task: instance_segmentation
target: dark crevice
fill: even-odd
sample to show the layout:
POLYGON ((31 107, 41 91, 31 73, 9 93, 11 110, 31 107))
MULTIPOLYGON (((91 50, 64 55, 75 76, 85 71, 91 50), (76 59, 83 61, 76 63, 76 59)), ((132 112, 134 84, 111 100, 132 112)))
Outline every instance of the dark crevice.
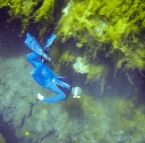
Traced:
POLYGON ((0 133, 2 134, 6 141, 6 143, 20 143, 19 140, 20 139, 17 139, 16 135, 15 137, 15 132, 13 128, 12 130, 12 128, 9 124, 4 122, 1 114, 0 117, 0 133))
POLYGON ((30 103, 30 112, 27 118, 30 118, 28 117, 32 116, 32 112, 34 104, 32 103, 30 103))

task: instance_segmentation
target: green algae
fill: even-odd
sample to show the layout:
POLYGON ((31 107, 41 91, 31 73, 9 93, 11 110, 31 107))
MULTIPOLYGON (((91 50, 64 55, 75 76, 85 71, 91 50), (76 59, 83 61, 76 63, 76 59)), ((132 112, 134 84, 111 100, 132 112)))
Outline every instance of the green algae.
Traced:
POLYGON ((88 133, 88 135, 90 131, 93 137, 96 141, 100 141, 104 140, 104 142, 117 142, 121 141, 130 142, 137 142, 141 141, 141 143, 144 139, 143 131, 144 133, 144 127, 143 122, 145 118, 145 116, 143 112, 144 110, 144 106, 141 106, 137 108, 133 101, 127 100, 119 97, 105 98, 101 101, 93 101, 94 99, 88 96, 83 95, 83 100, 81 101, 81 105, 85 116, 89 118, 90 123, 87 129, 88 133))
MULTIPOLYGON (((75 1, 71 1, 71 6, 68 13, 62 16, 57 26, 57 34, 61 36, 65 40, 71 37, 73 37, 78 40, 81 44, 85 45, 85 51, 87 52, 91 49, 95 51, 96 56, 100 51, 104 52, 105 57, 111 57, 114 63, 114 68, 118 69, 122 67, 123 63, 126 63, 125 69, 133 69, 137 68, 141 71, 143 71, 145 67, 145 63, 144 60, 145 56, 144 52, 144 41, 138 40, 142 30, 144 30, 143 21, 144 13, 143 9, 144 3, 137 0, 133 2, 134 1, 127 1, 121 0, 123 1, 115 0, 111 1, 111 3, 108 1, 92 1, 94 0, 88 1, 82 1, 78 3, 75 1), (107 48, 102 48, 105 43, 110 45, 109 49, 107 48), (103 44, 98 46, 97 43, 103 44), (135 48, 134 44, 137 46, 135 48)), ((93 56, 95 61, 98 57, 93 56)))
POLYGON ((3 136, 0 134, 0 143, 6 143, 6 142, 3 136))
POLYGON ((16 19, 20 19, 22 24, 22 31, 20 32, 24 33, 27 29, 29 25, 33 20, 33 23, 40 23, 41 26, 40 35, 42 38, 43 34, 45 34, 47 28, 48 31, 48 27, 45 26, 47 22, 48 25, 52 23, 53 19, 55 1, 53 0, 49 1, 45 0, 12 0, 8 0, 6 1, 0 1, 0 8, 7 7, 9 8, 8 12, 11 17, 10 21, 11 20, 16 19))
MULTIPOLYGON (((81 57, 86 60, 87 67, 89 68, 86 79, 86 84, 89 80, 89 82, 97 81, 101 80, 101 85, 106 85, 105 84, 105 78, 110 71, 114 70, 115 72, 120 69, 124 71, 133 70, 138 69, 141 74, 145 68, 145 39, 143 35, 144 30, 145 26, 145 14, 144 10, 145 6, 145 2, 142 0, 131 0, 127 1, 123 0, 112 0, 111 2, 106 0, 101 1, 87 0, 82 1, 76 0, 62 1, 61 10, 62 8, 62 13, 59 12, 60 17, 55 15, 55 12, 57 12, 58 6, 58 1, 50 0, 49 2, 46 0, 24 0, 26 1, 18 0, 5 0, 7 1, 0 0, 0 8, 7 7, 9 8, 8 12, 12 19, 20 19, 22 24, 22 33, 24 33, 31 23, 30 21, 32 21, 39 24, 39 34, 42 39, 46 33, 49 33, 51 28, 48 26, 52 25, 57 28, 53 31, 57 34, 58 43, 62 42, 67 43, 72 37, 77 46, 69 46, 62 52, 62 48, 54 48, 54 54, 51 54, 53 59, 57 58, 57 62, 52 61, 55 71, 59 72, 62 66, 72 66, 76 62, 76 58, 81 57)), ((84 75, 87 72, 83 72, 84 75)), ((102 86, 102 93, 103 91, 103 86, 102 86)))

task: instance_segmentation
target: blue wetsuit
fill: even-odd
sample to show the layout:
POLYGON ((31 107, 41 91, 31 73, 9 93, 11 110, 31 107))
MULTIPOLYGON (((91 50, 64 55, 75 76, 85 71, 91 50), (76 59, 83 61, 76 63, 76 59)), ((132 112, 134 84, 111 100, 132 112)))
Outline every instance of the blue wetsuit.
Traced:
POLYGON ((25 42, 26 46, 27 46, 33 50, 34 52, 27 55, 27 60, 32 64, 34 68, 30 73, 36 82, 41 85, 41 86, 54 92, 58 95, 54 97, 43 98, 42 102, 43 101, 51 103, 57 102, 62 100, 66 99, 66 98, 71 91, 71 80, 69 78, 65 77, 60 77, 56 76, 48 66, 47 67, 45 63, 43 63, 40 57, 43 53, 41 49, 40 48, 41 54, 39 55, 38 49, 36 53, 34 49, 34 45, 37 46, 35 45, 39 43, 36 43, 33 41, 35 41, 34 37, 33 37, 28 37, 32 35, 28 34, 30 35, 27 35, 27 38, 25 42), (33 42, 36 44, 32 45, 31 43, 30 45, 30 41, 32 44, 33 42), (32 42, 31 39, 31 38, 32 38, 32 42), (31 48, 32 46, 33 48, 31 48))

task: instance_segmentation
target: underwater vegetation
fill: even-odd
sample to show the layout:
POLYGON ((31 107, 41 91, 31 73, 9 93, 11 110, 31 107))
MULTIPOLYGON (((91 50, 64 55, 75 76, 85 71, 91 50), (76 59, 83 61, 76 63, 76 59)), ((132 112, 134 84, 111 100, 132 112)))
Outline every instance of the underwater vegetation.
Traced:
MULTIPOLYGON (((110 8, 109 13, 103 11, 104 16, 99 14, 102 8, 109 9, 109 6, 113 8, 117 8, 121 11, 124 5, 130 2, 130 6, 127 11, 131 11, 130 7, 138 2, 136 1, 111 1, 112 5, 108 3, 110 1, 99 1, 95 2, 91 1, 76 1, 67 1, 64 6, 62 15, 56 24, 56 28, 55 32, 58 36, 50 52, 55 72, 59 73, 63 69, 67 69, 74 70, 75 74, 70 73, 73 80, 76 75, 86 75, 86 83, 97 81, 102 85, 99 94, 97 91, 97 87, 95 87, 95 97, 92 93, 88 86, 89 93, 85 93, 84 85, 82 85, 83 93, 80 99, 75 99, 71 96, 66 100, 57 104, 46 104, 38 101, 35 95, 37 95, 38 91, 45 95, 51 95, 52 93, 43 89, 32 80, 28 75, 32 68, 26 61, 25 54, 12 55, 19 50, 15 50, 15 52, 9 51, 10 55, 9 58, 0 55, 0 112, 3 116, 3 120, 15 129, 15 135, 19 138, 22 143, 56 143, 69 143, 97 143, 144 143, 145 139, 144 132, 145 134, 145 106, 136 99, 132 99, 128 97, 133 97, 129 91, 130 96, 125 98, 118 94, 110 95, 99 97, 100 94, 103 93, 106 78, 111 70, 117 72, 117 70, 121 70, 125 72, 130 83, 132 84, 131 74, 128 70, 133 70, 137 69, 141 74, 144 69, 144 43, 142 33, 143 35, 143 26, 139 32, 132 32, 127 35, 123 32, 127 27, 123 24, 124 28, 122 28, 120 34, 117 28, 107 37, 107 28, 115 26, 116 23, 111 22, 115 12, 110 8), (95 36, 91 33, 94 31, 93 26, 87 26, 87 20, 91 23, 95 20, 94 24, 97 24, 97 15, 101 21, 100 22, 100 38, 98 32, 95 36), (86 19, 86 23, 79 25, 79 22, 74 18, 75 14, 85 19, 86 19), (63 24, 67 26, 69 21, 72 27, 69 31, 72 33, 65 33, 65 30, 70 27, 63 28, 63 24), (118 38, 114 35, 115 40, 119 43, 113 43, 113 32, 119 33, 120 37, 118 38), (86 15, 87 11, 94 11, 94 14, 82 17, 83 13, 86 15), (77 3, 80 4, 80 8, 82 12, 71 11, 76 8, 79 10, 77 3), (104 22, 108 23, 108 27, 105 27, 104 22), (96 2, 100 7, 96 9, 96 2), (64 17, 64 23, 61 21, 64 17), (117 6, 117 2, 121 5, 117 6), (85 9, 81 9, 82 5, 85 9), (118 44, 117 48, 114 44, 118 44)), ((5 6, 9 7, 9 12, 11 12, 11 8, 7 3, 13 4, 13 1, 5 0, 7 1, 0 1, 0 6, 1 8, 5 6)), ((30 18, 41 6, 44 1, 36 1, 40 3, 40 7, 35 6, 34 11, 30 14, 30 18)), ((21 18, 21 13, 16 14, 16 16, 14 11, 12 18, 21 18)), ((28 5, 31 1, 21 1, 20 10, 22 7, 21 3, 27 2, 28 5)), ((31 26, 31 19, 26 26, 31 26)), ((46 29, 49 28, 49 24, 45 23, 46 29)), ((141 3, 139 1, 137 6, 140 8, 141 3)), ((43 33, 43 26, 39 33, 43 33)), ((57 1, 55 1, 53 8, 56 6, 57 1)), ((139 28, 138 22, 134 23, 139 28)), ((130 86, 125 84, 130 91, 130 86)), ((120 84, 118 84, 118 90, 120 89, 120 84)), ((3 47, 3 49, 10 48, 8 47, 3 47)), ((120 14, 117 18, 121 18, 120 14)), ((126 94, 124 90, 122 94, 126 94)), ((22 45, 17 46, 22 48, 22 45)), ((77 82, 81 79, 80 77, 77 82)))
POLYGON ((53 19, 55 1, 53 0, 48 0, 50 1, 44 0, 9 0, 1 0, 0 3, 0 8, 6 7, 8 8, 8 12, 11 18, 9 19, 9 23, 12 20, 16 19, 20 19, 22 24, 21 23, 22 29, 22 31, 20 32, 24 33, 31 21, 31 23, 40 23, 38 24, 42 27, 41 28, 40 36, 43 36, 44 32, 49 31, 49 29, 48 25, 52 23, 53 19))
POLYGON ((0 143, 6 143, 5 140, 1 134, 0 135, 0 143))
POLYGON ((61 37, 62 41, 66 41, 68 39, 73 37, 77 43, 76 46, 81 49, 83 49, 82 56, 87 58, 86 59, 90 62, 98 60, 104 64, 107 61, 102 61, 102 58, 109 59, 113 66, 115 71, 121 68, 124 70, 129 70, 129 69, 133 70, 137 68, 141 73, 145 68, 145 49, 144 36, 142 36, 145 27, 144 20, 144 15, 145 1, 132 0, 128 1, 121 0, 115 0, 109 1, 105 0, 101 1, 86 0, 84 1, 70 1, 67 6, 63 10, 63 14, 60 20, 57 25, 57 34, 61 37))
POLYGON ((55 70, 59 72, 60 68, 64 65, 73 67, 74 72, 78 72, 82 74, 86 74, 86 83, 98 80, 100 80, 102 84, 102 90, 105 83, 105 78, 108 74, 110 70, 114 70, 114 76, 119 69, 123 70, 127 75, 127 77, 132 84, 131 78, 129 76, 128 71, 137 69, 143 76, 142 72, 145 68, 145 40, 144 36, 145 28, 145 11, 144 13, 145 6, 145 2, 142 0, 110 0, 112 1, 104 0, 100 0, 96 1, 92 0, 83 0, 85 1, 75 0, 61 1, 61 6, 58 1, 50 0, 24 0, 26 1, 18 0, 0 0, 0 8, 8 7, 8 12, 12 19, 21 19, 22 27, 22 34, 33 23, 38 23, 39 35, 44 38, 44 35, 50 32, 51 26, 56 27, 53 31, 57 34, 57 40, 53 49, 52 59, 57 59, 58 62, 53 61, 53 66, 57 68, 55 70), (72 46, 69 40, 73 40, 76 44, 72 46), (65 46, 65 48, 60 47, 60 42, 63 42, 62 46, 65 46))

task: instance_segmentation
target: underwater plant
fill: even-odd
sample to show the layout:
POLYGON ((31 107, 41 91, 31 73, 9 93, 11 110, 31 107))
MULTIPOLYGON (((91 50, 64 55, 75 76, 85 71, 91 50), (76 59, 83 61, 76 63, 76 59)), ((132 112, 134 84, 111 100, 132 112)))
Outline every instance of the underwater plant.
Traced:
MULTIPOLYGON (((145 46, 144 38, 142 35, 145 27, 144 22, 144 14, 145 2, 136 0, 137 1, 112 0, 111 2, 106 0, 100 1, 86 0, 84 1, 70 0, 66 7, 61 11, 63 12, 62 16, 59 21, 56 29, 58 37, 64 42, 73 37, 77 43, 76 48, 83 52, 78 56, 84 57, 87 61, 87 65, 91 65, 92 62, 97 66, 98 63, 105 66, 108 65, 108 72, 105 73, 100 70, 101 77, 105 77, 109 71, 113 69, 115 72, 121 69, 127 73, 128 70, 133 70, 137 69, 141 74, 145 68, 145 46)), ((94 80, 94 78, 88 71, 87 79, 94 80)), ((94 70, 92 73, 97 75, 98 70, 94 70)), ((128 78, 132 85, 132 82, 129 73, 128 78)))
POLYGON ((139 0, 134 1, 114 0, 110 2, 105 0, 101 1, 92 1, 94 0, 88 1, 89 0, 81 1, 73 1, 69 2, 65 9, 69 8, 69 11, 65 12, 62 16, 60 20, 57 25, 57 32, 62 38, 62 40, 66 40, 71 37, 77 40, 81 44, 85 46, 81 46, 87 53, 91 48, 94 52, 95 56, 93 55, 95 61, 98 57, 97 55, 101 50, 104 54, 104 58, 107 57, 111 58, 114 65, 116 69, 120 69, 124 62, 125 64, 125 69, 133 69, 138 68, 140 72, 145 69, 145 64, 144 60, 145 56, 145 51, 143 38, 141 38, 141 33, 144 29, 145 25, 144 24, 144 10, 145 6, 143 1, 137 1, 139 0))
POLYGON ((54 18, 53 16, 54 12, 54 8, 55 2, 54 0, 48 0, 50 1, 44 0, 10 0, 2 1, 4 0, 0 1, 0 8, 7 7, 8 9, 8 13, 10 16, 9 22, 15 19, 20 19, 21 23, 22 29, 21 33, 24 33, 28 27, 30 23, 39 23, 40 28, 41 26, 40 33, 40 37, 41 37, 46 33, 44 32, 49 31, 49 24, 51 24, 54 18))
MULTIPOLYGON (((94 66, 101 65, 101 67, 106 67, 108 64, 106 72, 102 72, 102 70, 93 70, 96 68, 92 68, 92 74, 88 72, 81 73, 86 74, 86 81, 93 81, 94 79, 99 80, 103 77, 103 81, 105 81, 105 78, 109 72, 109 71, 113 69, 115 73, 120 69, 126 72, 126 74, 128 70, 133 70, 137 69, 143 75, 142 73, 145 68, 145 39, 143 35, 145 28, 145 11, 144 13, 145 6, 145 2, 142 0, 132 0, 128 1, 122 0, 112 0, 111 2, 106 0, 100 0, 96 1, 92 0, 86 0, 82 1, 78 0, 74 0, 62 1, 60 6, 60 1, 48 0, 24 0, 26 1, 18 0, 0 0, 0 8, 7 7, 9 8, 8 12, 12 19, 21 19, 22 27, 22 33, 24 33, 31 23, 38 23, 39 34, 41 38, 44 38, 46 34, 52 30, 50 24, 57 28, 53 29, 57 36, 57 39, 53 54, 51 54, 53 59, 58 59, 56 60, 60 62, 53 62, 53 66, 56 67, 55 71, 59 71, 63 65, 74 67, 72 66, 77 62, 76 59, 82 57, 86 60, 87 66, 94 66), (60 42, 64 42, 63 46, 68 45, 70 39, 74 41, 75 45, 66 47, 66 51, 63 53, 60 48, 60 42)), ((75 69, 74 72, 78 72, 75 69)), ((128 77, 130 76, 128 73, 128 77)))
POLYGON ((3 136, 0 134, 0 143, 6 143, 6 142, 3 136))

